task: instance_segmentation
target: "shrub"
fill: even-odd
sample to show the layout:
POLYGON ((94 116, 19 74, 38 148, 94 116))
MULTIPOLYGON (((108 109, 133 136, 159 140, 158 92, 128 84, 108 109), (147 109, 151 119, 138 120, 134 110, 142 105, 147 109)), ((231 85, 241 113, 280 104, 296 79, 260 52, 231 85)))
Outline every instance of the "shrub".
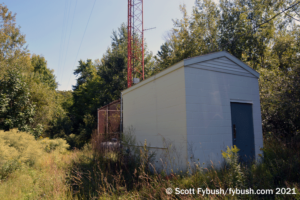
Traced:
POLYGON ((49 140, 51 139, 36 140, 34 136, 29 133, 16 131, 18 129, 12 129, 6 132, 0 130, 0 180, 5 178, 12 172, 19 168, 23 165, 32 166, 37 162, 39 158, 43 157, 45 153, 53 150, 57 150, 61 153, 65 152, 69 145, 67 145, 65 140, 61 139, 49 140))
POLYGON ((43 150, 49 153, 50 152, 56 150, 60 152, 61 153, 66 153, 67 149, 71 146, 68 144, 67 144, 66 140, 65 140, 61 138, 54 139, 44 138, 39 141, 42 146, 43 150))

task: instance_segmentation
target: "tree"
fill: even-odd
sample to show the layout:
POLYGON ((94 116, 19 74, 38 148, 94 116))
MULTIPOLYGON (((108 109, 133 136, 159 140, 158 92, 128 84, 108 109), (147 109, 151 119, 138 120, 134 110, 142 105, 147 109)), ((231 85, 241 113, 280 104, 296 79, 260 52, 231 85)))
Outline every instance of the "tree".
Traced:
POLYGON ((96 67, 89 58, 86 63, 85 62, 81 60, 79 61, 79 65, 75 71, 74 70, 74 74, 78 76, 76 85, 74 86, 73 87, 73 98, 72 113, 74 116, 75 123, 79 125, 82 121, 83 116, 87 113, 91 112, 90 108, 93 104, 91 101, 94 99, 92 98, 99 94, 94 94, 92 93, 96 91, 90 92, 89 92, 91 88, 87 86, 93 81, 93 80, 96 76, 97 71, 96 67))
MULTIPOLYGON (((219 6, 210 0, 196 0, 192 15, 188 16, 185 6, 180 6, 180 9, 183 14, 183 18, 179 20, 173 20, 174 26, 170 32, 168 38, 155 57, 157 64, 154 71, 158 72, 184 59, 217 51, 227 51, 246 63, 254 69, 258 69, 262 67, 269 67, 269 60, 270 52, 274 47, 273 45, 274 39, 278 33, 288 29, 292 22, 286 19, 284 15, 279 15, 287 5, 286 1, 265 0, 221 0, 219 6)), ((296 11, 299 9, 294 7, 296 11)))
MULTIPOLYGON (((117 31, 113 31, 112 38, 111 36, 112 41, 111 45, 101 59, 94 62, 88 59, 85 61, 80 60, 77 69, 73 72, 77 77, 77 81, 75 86, 73 86, 73 104, 70 113, 70 117, 73 122, 73 126, 77 148, 78 147, 82 146, 85 142, 89 140, 92 132, 97 126, 97 109, 120 98, 121 91, 127 88, 127 27, 123 23, 117 31)), ((147 50, 147 46, 145 43, 145 77, 151 75, 154 62, 152 58, 152 53, 147 50)))
POLYGON ((174 27, 171 31, 169 37, 163 45, 155 57, 156 61, 156 65, 154 69, 154 74, 186 58, 216 51, 225 50, 232 54, 246 63, 261 74, 259 81, 263 125, 263 129, 265 136, 275 138, 288 144, 294 143, 299 141, 299 97, 300 86, 299 83, 299 78, 300 26, 295 23, 299 16, 300 4, 290 0, 286 1, 281 0, 277 1, 273 0, 221 0, 219 6, 215 4, 210 0, 196 0, 192 15, 189 17, 184 6, 180 7, 184 17, 180 20, 174 20, 174 27))
POLYGON ((0 4, 0 21, 1 19, 0 28, 0 78, 4 78, 7 69, 15 68, 23 72, 28 72, 32 69, 30 64, 30 60, 28 56, 28 51, 25 45, 26 41, 25 40, 25 35, 22 34, 19 27, 17 27, 15 22, 16 18, 16 14, 12 14, 4 4, 0 4))
POLYGON ((281 71, 279 68, 273 70, 263 69, 259 70, 261 75, 260 86, 260 93, 261 99, 263 131, 266 138, 271 137, 283 142, 289 146, 293 145, 297 145, 300 141, 300 114, 300 86, 299 82, 300 74, 300 68, 299 64, 295 64, 290 71, 286 72, 281 71))
POLYGON ((73 99, 72 92, 70 91, 58 91, 57 93, 58 109, 56 109, 55 116, 49 123, 49 127, 46 131, 47 135, 51 137, 52 138, 60 137, 61 138, 69 139, 69 135, 72 134, 73 128, 73 122, 70 117, 71 117, 71 113, 70 115, 72 104, 73 106, 73 99))
POLYGON ((51 70, 47 68, 47 62, 43 56, 33 54, 31 58, 31 65, 33 66, 34 78, 41 83, 46 85, 50 87, 50 88, 54 90, 57 89, 58 84, 57 84, 55 79, 54 70, 51 70))
POLYGON ((30 100, 30 95, 28 87, 24 81, 22 76, 17 72, 13 70, 10 70, 5 78, 0 81, 0 129, 7 131, 13 128, 17 128, 21 131, 26 131, 26 132, 30 131, 31 127, 30 125, 33 123, 33 119, 35 112, 35 107, 30 100))
POLYGON ((300 142, 299 132, 300 128, 300 118, 299 114, 300 107, 299 103, 300 95, 299 93, 300 89, 299 81, 300 75, 299 57, 298 53, 300 49, 299 44, 299 27, 294 26, 289 30, 280 30, 274 39, 274 44, 269 57, 270 57, 269 61, 268 68, 259 70, 261 75, 260 82, 260 89, 263 124, 263 130, 266 137, 273 137, 289 145, 294 145, 300 142))
POLYGON ((37 55, 33 54, 31 58, 32 71, 30 72, 26 81, 30 89, 31 95, 31 100, 36 104, 36 110, 34 118, 34 127, 38 124, 42 124, 45 130, 51 127, 50 123, 58 116, 62 109, 58 97, 59 99, 56 89, 57 85, 53 71, 47 68, 47 63, 46 59, 42 56, 37 55))
POLYGON ((1 120, 2 128, 8 129, 12 127, 16 127, 29 131, 36 136, 40 135, 42 131, 50 128, 49 124, 62 110, 58 100, 58 95, 56 91, 57 85, 53 71, 47 68, 47 63, 44 57, 33 54, 30 59, 30 54, 26 47, 25 35, 21 33, 20 28, 16 26, 16 15, 9 11, 5 5, 0 4, 0 75, 2 96, 0 97, 2 112, 1 120), (17 92, 11 94, 9 92, 17 92))
POLYGON ((161 46, 161 51, 159 51, 155 57, 157 64, 154 69, 155 73, 156 73, 184 59, 191 57, 208 53, 213 52, 218 50, 218 23, 220 19, 220 12, 215 3, 210 0, 205 0, 201 1, 197 0, 196 5, 193 10, 192 16, 189 16, 185 7, 186 6, 180 6, 180 9, 184 17, 180 20, 173 20, 174 28, 170 32, 168 40, 161 46))
MULTIPOLYGON (((101 60, 96 63, 98 71, 97 74, 101 79, 101 86, 99 87, 101 92, 100 102, 99 102, 101 106, 105 105, 111 102, 120 98, 121 91, 127 88, 127 28, 123 23, 118 30, 118 32, 114 31, 112 37, 112 41, 111 48, 108 48, 106 52, 103 56, 101 60)), ((152 70, 154 63, 152 59, 152 53, 147 50, 147 45, 146 42, 144 46, 145 52, 144 62, 145 70, 145 79, 152 74, 152 70)), ((140 67, 139 65, 134 67, 140 67)))

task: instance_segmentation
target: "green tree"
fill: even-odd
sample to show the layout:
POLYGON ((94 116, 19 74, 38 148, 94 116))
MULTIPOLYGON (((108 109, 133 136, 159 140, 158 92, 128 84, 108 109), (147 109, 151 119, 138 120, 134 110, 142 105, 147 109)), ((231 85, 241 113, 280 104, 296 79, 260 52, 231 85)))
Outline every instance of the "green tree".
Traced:
MULTIPOLYGON (((127 28, 123 23, 118 31, 114 31, 112 37, 112 42, 111 47, 107 49, 106 53, 103 56, 101 60, 96 62, 97 67, 98 71, 97 73, 100 78, 101 76, 101 87, 100 85, 101 90, 100 105, 102 106, 120 98, 121 91, 127 88, 127 28)), ((147 45, 145 42, 145 55, 144 59, 145 71, 145 78, 151 75, 154 63, 152 57, 152 53, 147 50, 147 45)), ((140 67, 139 65, 134 67, 140 67)))
POLYGON ((161 51, 159 51, 155 57, 156 65, 154 69, 154 74, 184 59, 195 56, 204 54, 218 50, 218 34, 219 30, 218 27, 218 23, 220 20, 220 11, 215 3, 210 0, 197 0, 191 16, 188 15, 187 11, 185 6, 180 6, 180 9, 183 15, 183 18, 179 20, 173 20, 174 28, 170 31, 168 40, 161 46, 161 51))
MULTIPOLYGON (((227 51, 243 61, 253 68, 258 69, 262 67, 270 67, 270 57, 273 56, 271 52, 274 47, 274 40, 277 36, 278 43, 281 37, 279 33, 284 34, 285 30, 289 29, 292 22, 288 15, 282 14, 282 10, 292 4, 292 2, 269 0, 265 1, 261 0, 220 0, 219 6, 210 0, 196 0, 191 17, 188 14, 184 5, 179 7, 183 14, 183 18, 179 20, 173 20, 174 26, 170 32, 168 38, 155 57, 156 61, 155 72, 156 73, 184 59, 195 56, 223 50, 227 51)), ((290 11, 298 11, 299 6, 284 12, 294 16, 290 11)))
POLYGON ((47 62, 43 56, 32 54, 31 59, 32 71, 30 72, 26 81, 29 86, 31 94, 31 100, 35 103, 36 107, 36 112, 34 118, 34 127, 38 124, 42 124, 45 129, 46 130, 52 126, 50 124, 62 111, 61 105, 59 99, 59 95, 56 90, 57 85, 53 71, 47 68, 47 62))
MULTIPOLYGON (((97 120, 97 109, 111 102, 120 98, 121 91, 127 88, 127 28, 123 23, 117 31, 113 31, 112 38, 111 36, 112 41, 111 45, 101 59, 94 62, 88 59, 86 62, 81 60, 79 61, 79 65, 74 73, 77 77, 77 81, 75 86, 73 86, 73 104, 71 108, 70 117, 73 122, 73 126, 76 143, 78 147, 82 146, 91 137, 92 130, 96 129, 97 125, 96 118, 97 120)), ((145 78, 151 75, 154 63, 152 57, 152 53, 147 50, 147 45, 145 45, 145 78)))
POLYGON ((299 81, 300 74, 299 57, 298 53, 299 51, 299 27, 295 25, 289 30, 280 30, 274 39, 274 44, 269 56, 269 63, 267 68, 258 70, 261 74, 260 83, 260 89, 263 124, 263 130, 266 137, 273 137, 290 145, 294 145, 300 141, 299 134, 300 127, 299 126, 299 100, 300 96, 299 92, 300 88, 299 81))
POLYGON ((58 84, 57 84, 55 79, 54 70, 49 70, 51 69, 47 68, 47 62, 43 56, 41 56, 33 54, 31 57, 31 65, 33 66, 34 78, 41 83, 46 85, 49 86, 52 90, 57 89, 58 84))
POLYGON ((20 71, 24 72, 28 72, 33 69, 30 64, 30 59, 28 56, 28 51, 25 45, 26 44, 25 37, 21 32, 19 27, 17 27, 15 22, 16 20, 16 14, 12 14, 4 4, 0 4, 0 21, 1 19, 0 28, 0 79, 4 77, 7 70, 9 69, 16 68, 20 71))
POLYGON ((50 122, 49 121, 49 126, 47 130, 45 130, 45 135, 51 138, 63 138, 67 140, 71 147, 75 146, 74 140, 72 132, 73 132, 73 126, 74 124, 71 118, 71 110, 73 103, 73 98, 72 91, 57 91, 56 99, 57 103, 57 107, 55 111, 54 116, 50 122))
POLYGON ((285 1, 265 0, 221 0, 219 6, 215 4, 210 0, 196 0, 192 15, 189 17, 184 6, 179 7, 183 14, 183 18, 179 20, 173 20, 174 24, 174 28, 170 31, 169 37, 161 47, 161 49, 155 57, 156 61, 156 65, 154 69, 154 74, 172 65, 181 60, 186 58, 216 51, 225 50, 232 54, 246 63, 261 74, 259 82, 260 88, 261 104, 264 134, 274 137, 289 144, 292 142, 299 141, 299 107, 298 103, 299 99, 299 70, 300 32, 299 27, 295 22, 299 17, 300 4, 291 0, 285 1))
MULTIPOLYGON (((50 122, 51 122, 62 113, 62 108, 59 100, 59 96, 56 91, 57 85, 53 71, 47 68, 47 63, 44 57, 33 54, 31 57, 26 47, 25 35, 21 33, 20 28, 16 26, 16 15, 9 11, 5 5, 0 4, 0 73, 1 86, 3 95, 0 98, 3 113, 9 107, 5 107, 9 97, 9 90, 22 90, 24 84, 28 94, 26 102, 30 102, 33 107, 34 104, 34 112, 29 112, 30 109, 20 108, 21 104, 17 104, 13 106, 21 114, 17 116, 11 115, 10 119, 7 114, 5 114, 7 127, 16 127, 16 124, 23 116, 24 120, 17 126, 30 131, 37 136, 42 133, 42 131, 51 128, 50 122), (8 80, 18 80, 15 84, 6 89, 3 84, 8 84, 8 80), (19 75, 13 75, 17 71, 19 75), (17 77, 16 79, 12 79, 13 76, 17 77), (17 78, 21 75, 21 79, 17 78)), ((4 123, 4 118, 2 117, 2 123, 4 123)))
POLYGON ((57 91, 60 97, 60 101, 63 109, 66 111, 70 111, 73 104, 72 91, 57 91))
POLYGON ((26 132, 30 131, 31 127, 30 125, 33 123, 33 119, 35 112, 35 107, 30 100, 30 93, 28 87, 24 81, 22 76, 16 71, 10 70, 5 78, 0 81, 0 129, 7 131, 13 128, 17 128, 21 131, 26 131, 26 132))

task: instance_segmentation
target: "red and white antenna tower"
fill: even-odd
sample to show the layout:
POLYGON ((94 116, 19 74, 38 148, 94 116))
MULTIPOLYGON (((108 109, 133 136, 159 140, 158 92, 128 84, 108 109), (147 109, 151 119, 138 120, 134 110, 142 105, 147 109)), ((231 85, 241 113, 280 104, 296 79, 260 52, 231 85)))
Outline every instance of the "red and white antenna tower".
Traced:
POLYGON ((144 80, 144 38, 143 15, 143 0, 128 0, 128 61, 127 66, 128 70, 127 77, 128 88, 132 86, 133 82, 133 78, 138 78, 142 80, 144 80))

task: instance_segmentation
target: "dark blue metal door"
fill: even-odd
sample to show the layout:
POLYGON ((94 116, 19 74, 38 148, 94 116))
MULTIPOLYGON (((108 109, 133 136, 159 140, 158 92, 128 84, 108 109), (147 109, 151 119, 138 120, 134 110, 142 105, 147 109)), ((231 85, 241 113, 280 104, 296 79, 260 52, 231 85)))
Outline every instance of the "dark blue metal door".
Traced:
POLYGON ((232 127, 233 145, 235 145, 240 149, 239 154, 241 163, 242 162, 247 162, 253 160, 254 156, 255 156, 254 139, 253 119, 252 108, 252 104, 240 103, 231 103, 231 109, 232 127))

